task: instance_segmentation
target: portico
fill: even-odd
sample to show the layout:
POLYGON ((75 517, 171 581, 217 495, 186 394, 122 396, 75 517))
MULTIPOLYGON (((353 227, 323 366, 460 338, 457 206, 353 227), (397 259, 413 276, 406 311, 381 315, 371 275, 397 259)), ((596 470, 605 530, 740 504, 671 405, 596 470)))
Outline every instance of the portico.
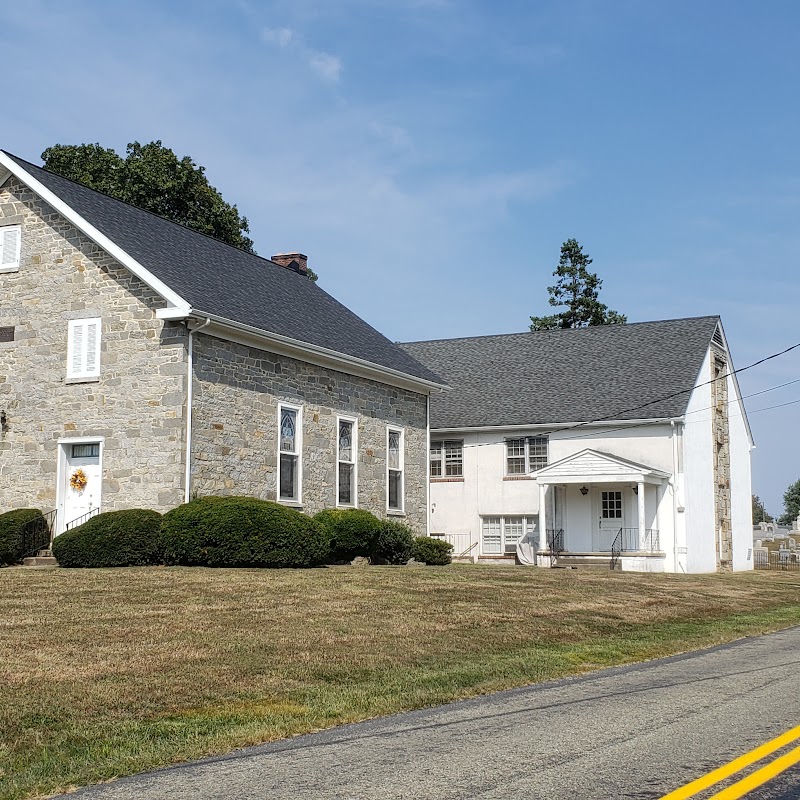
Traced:
POLYGON ((539 494, 539 531, 538 550, 540 554, 579 553, 584 554, 618 553, 661 554, 660 529, 661 507, 670 475, 655 468, 592 449, 585 449, 547 466, 535 473, 539 494))

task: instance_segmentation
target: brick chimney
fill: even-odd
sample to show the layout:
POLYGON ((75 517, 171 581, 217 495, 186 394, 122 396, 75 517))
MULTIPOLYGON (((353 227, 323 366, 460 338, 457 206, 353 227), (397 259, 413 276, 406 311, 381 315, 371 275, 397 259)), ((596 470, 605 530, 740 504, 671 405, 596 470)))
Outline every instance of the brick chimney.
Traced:
POLYGON ((284 253, 273 255, 270 259, 277 264, 305 276, 307 275, 307 256, 297 252, 284 253))

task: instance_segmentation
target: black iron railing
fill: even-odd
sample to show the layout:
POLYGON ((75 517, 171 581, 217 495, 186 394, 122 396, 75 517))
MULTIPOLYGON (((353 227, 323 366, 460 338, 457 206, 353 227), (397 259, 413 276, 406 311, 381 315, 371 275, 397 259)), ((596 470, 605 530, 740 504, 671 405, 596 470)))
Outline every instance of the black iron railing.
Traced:
POLYGON ((32 520, 24 525, 21 532, 22 558, 33 555, 40 550, 48 548, 52 541, 52 535, 55 528, 56 510, 52 510, 32 520))
POLYGON ((784 551, 771 551, 767 552, 759 551, 754 551, 753 555, 754 565, 754 569, 763 570, 794 571, 800 571, 800 554, 790 551, 782 550, 784 551))
POLYGON ((645 529, 640 533, 639 528, 626 528, 622 527, 618 532, 612 544, 611 553, 610 569, 615 569, 623 552, 629 551, 652 553, 660 551, 660 533, 658 529, 645 529))
POLYGON ((83 515, 67 523, 65 527, 65 531, 66 531, 79 526, 83 524, 87 521, 92 517, 99 514, 100 510, 98 506, 97 508, 92 509, 83 515))
POLYGON ((546 529, 546 535, 547 543, 551 558, 551 566, 555 565, 559 556, 564 552, 564 533, 563 529, 546 529))

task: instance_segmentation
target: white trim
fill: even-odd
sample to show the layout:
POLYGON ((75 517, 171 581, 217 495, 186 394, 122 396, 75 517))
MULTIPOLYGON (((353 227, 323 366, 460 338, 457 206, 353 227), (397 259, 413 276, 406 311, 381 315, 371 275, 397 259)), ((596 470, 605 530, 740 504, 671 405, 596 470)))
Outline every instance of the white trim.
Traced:
POLYGON ((104 479, 103 462, 105 443, 105 436, 83 436, 79 437, 60 437, 57 442, 56 499, 57 516, 56 521, 56 535, 63 533, 68 522, 64 517, 67 454, 66 447, 75 444, 100 444, 99 450, 100 494, 100 503, 98 508, 102 509, 102 500, 103 494, 102 487, 104 479))
POLYGON ((203 325, 193 328, 187 323, 187 364, 186 387, 187 408, 186 415, 185 450, 184 500, 187 504, 191 499, 191 477, 193 434, 193 385, 194 381, 193 370, 193 340, 194 334, 201 330, 209 323, 208 319, 203 325))
POLYGON ((405 440, 405 431, 404 427, 393 425, 387 425, 386 436, 386 505, 387 513, 393 513, 398 514, 405 513, 405 475, 404 462, 405 440), (399 445, 399 469, 394 471, 400 471, 399 504, 396 508, 389 505, 389 479, 390 475, 389 458, 389 438, 390 434, 395 432, 400 434, 399 445))
POLYGON ((303 406, 282 401, 278 403, 277 424, 277 469, 276 496, 277 502, 302 507, 303 446, 303 406), (282 453, 296 456, 296 477, 295 496, 291 498, 281 498, 281 457, 282 453), (281 419, 284 408, 296 412, 295 423, 295 449, 291 454, 281 450, 281 419))
POLYGON ((335 492, 335 504, 337 508, 358 508, 358 418, 345 415, 337 415, 336 420, 336 449, 335 447, 336 461, 335 492), (339 494, 339 472, 341 463, 351 463, 353 467, 352 478, 352 487, 351 492, 352 498, 352 502, 348 503, 340 503, 339 494), (339 456, 339 431, 341 422, 352 423, 352 439, 351 444, 352 462, 342 462, 339 456))
POLYGON ((580 451, 569 455, 533 473, 534 477, 542 484, 608 483, 608 484, 636 482, 640 481, 657 484, 671 477, 667 472, 602 451, 595 450, 591 448, 585 448, 580 451), (620 466, 628 470, 627 474, 616 473, 587 475, 579 471, 570 475, 559 473, 550 479, 549 473, 586 455, 590 455, 602 461, 620 466))
POLYGON ((9 177, 11 177, 12 173, 8 168, 4 167, 0 170, 0 188, 5 184, 9 177))
POLYGON ((332 369, 423 394, 442 391, 450 387, 423 379, 362 359, 333 350, 301 341, 223 318, 194 309, 190 315, 213 321, 207 332, 208 335, 270 352, 288 356, 305 362, 332 369))
POLYGON ((446 427, 432 428, 432 434, 437 435, 463 434, 473 432, 503 432, 507 431, 516 432, 530 431, 532 435, 537 435, 538 430, 554 433, 562 429, 577 428, 588 429, 625 426, 638 427, 645 425, 671 424, 673 422, 684 421, 684 416, 680 417, 621 420, 608 420, 584 422, 540 423, 534 424, 446 427))
POLYGON ((102 318, 97 317, 68 320, 66 380, 69 382, 99 378, 101 369, 102 318), (88 333, 91 326, 95 326, 94 359, 94 365, 92 369, 87 368, 90 354, 88 344, 88 333), (74 362, 76 357, 76 332, 81 329, 80 352, 77 354, 80 358, 81 364, 79 369, 74 369, 74 362))
POLYGON ((174 306, 184 308, 188 312, 190 308, 189 303, 170 288, 75 211, 71 207, 14 161, 4 152, 0 150, 0 165, 15 175, 43 200, 88 237, 169 303, 174 306))
MULTIPOLYGON (((426 398, 426 478, 425 482, 426 494, 426 530, 425 535, 431 536, 431 518, 432 510, 431 506, 430 487, 430 463, 431 441, 430 416, 430 394, 426 398)), ((463 449, 462 451, 462 460, 463 458, 463 449)), ((462 472, 463 470, 463 461, 462 463, 462 472)))
MULTIPOLYGON (((744 403, 741 394, 738 378, 728 344, 722 323, 720 318, 717 325, 722 338, 727 359, 726 367, 729 376, 732 380, 734 387, 737 399, 746 428, 748 438, 751 448, 755 447, 754 439, 744 403)), ((712 343, 709 347, 710 350, 713 346, 713 338, 712 343)))

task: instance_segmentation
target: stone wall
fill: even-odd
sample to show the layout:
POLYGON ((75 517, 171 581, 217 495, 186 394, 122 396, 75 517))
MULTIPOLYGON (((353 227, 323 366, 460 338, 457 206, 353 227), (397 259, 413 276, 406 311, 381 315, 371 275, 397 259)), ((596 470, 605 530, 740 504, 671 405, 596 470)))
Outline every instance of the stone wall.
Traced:
POLYGON ((0 274, 0 327, 15 326, 14 341, 0 344, 0 409, 6 412, 7 429, 0 433, 0 511, 19 506, 55 508, 59 438, 104 437, 102 510, 142 506, 164 511, 182 501, 185 358, 186 331, 182 325, 156 320, 154 309, 165 305, 159 297, 13 177, 0 190, 0 225, 22 225, 21 265, 18 272, 0 274), (68 319, 102 317, 101 371, 99 380, 66 383, 68 319))
POLYGON ((728 571, 732 568, 733 546, 731 512, 731 477, 728 384, 726 376, 728 370, 725 355, 713 347, 711 362, 713 383, 711 385, 712 407, 712 429, 713 443, 715 530, 717 538, 717 570, 728 571))
POLYGON ((387 516, 386 455, 387 424, 405 428, 405 521, 420 535, 427 531, 427 401, 426 396, 197 333, 194 346, 195 374, 193 413, 193 447, 192 490, 198 494, 245 494, 275 501, 277 493, 278 429, 278 403, 282 401, 303 406, 302 510, 310 514, 336 505, 336 416, 340 414, 358 418, 357 492, 359 506, 383 517, 387 516))

